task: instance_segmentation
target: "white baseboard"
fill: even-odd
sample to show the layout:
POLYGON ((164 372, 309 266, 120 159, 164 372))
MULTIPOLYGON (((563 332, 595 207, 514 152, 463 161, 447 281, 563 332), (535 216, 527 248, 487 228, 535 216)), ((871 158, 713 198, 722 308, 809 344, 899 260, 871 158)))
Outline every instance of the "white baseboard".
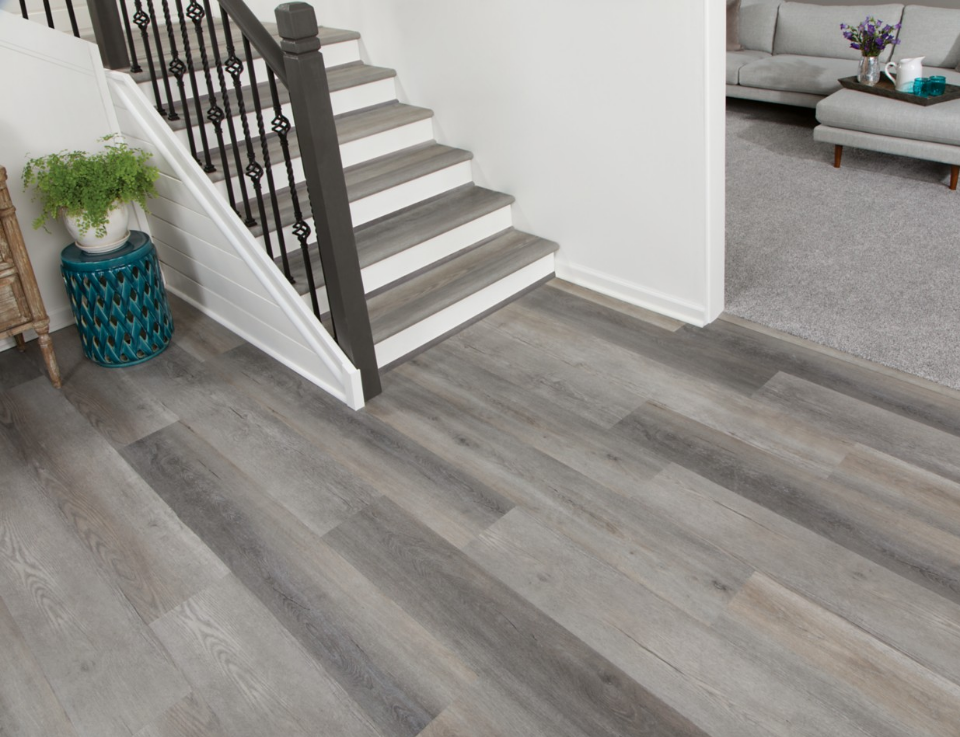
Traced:
POLYGON ((567 263, 562 263, 558 260, 556 267, 556 277, 610 297, 703 328, 709 321, 706 306, 683 300, 657 290, 624 281, 589 268, 567 263))
MULTIPOLYGON (((71 308, 68 306, 50 313, 50 333, 75 324, 74 317, 71 308)), ((15 346, 15 341, 13 337, 0 340, 0 352, 15 346)), ((36 339, 37 335, 32 329, 24 333, 24 337, 28 342, 36 339)))

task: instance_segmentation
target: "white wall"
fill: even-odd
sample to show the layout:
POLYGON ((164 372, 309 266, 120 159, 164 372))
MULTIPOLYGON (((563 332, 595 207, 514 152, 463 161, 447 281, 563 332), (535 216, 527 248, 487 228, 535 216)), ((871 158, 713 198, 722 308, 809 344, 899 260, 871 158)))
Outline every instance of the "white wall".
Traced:
MULTIPOLYGON (((118 129, 105 84, 99 53, 95 46, 0 10, 0 68, 5 72, 0 90, 0 164, 7 169, 10 191, 53 330, 72 324, 73 318, 59 272, 59 252, 71 240, 58 222, 49 224, 46 231, 33 229, 31 224, 39 212, 39 205, 31 201, 32 195, 22 189, 21 172, 28 158, 65 149, 91 149, 99 147, 97 139, 118 129)), ((0 341, 0 350, 9 347, 13 340, 0 341)))
MULTIPOLYGON (((698 324, 709 322, 722 311, 724 187, 724 6, 716 0, 313 0, 322 24, 361 32, 368 62, 397 69, 405 101, 435 109, 439 141, 474 151, 477 183, 516 195, 517 226, 561 243, 557 274, 584 285, 698 324)), ((274 1, 254 0, 259 17, 272 20, 274 1)))

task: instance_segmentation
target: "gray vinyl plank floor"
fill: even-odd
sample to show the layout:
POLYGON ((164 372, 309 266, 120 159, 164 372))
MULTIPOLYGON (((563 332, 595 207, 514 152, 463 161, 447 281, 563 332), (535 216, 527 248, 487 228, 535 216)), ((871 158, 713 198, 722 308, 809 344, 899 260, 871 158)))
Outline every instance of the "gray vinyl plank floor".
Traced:
POLYGON ((175 344, 140 367, 106 370, 85 361, 73 328, 53 335, 65 378, 61 392, 49 386, 36 346, 0 353, 0 734, 22 737, 228 737, 320 734, 365 737, 596 737, 630 735, 737 737, 957 737, 960 708, 960 399, 957 394, 728 319, 699 330, 553 281, 385 374, 383 394, 356 414, 175 297, 175 344))

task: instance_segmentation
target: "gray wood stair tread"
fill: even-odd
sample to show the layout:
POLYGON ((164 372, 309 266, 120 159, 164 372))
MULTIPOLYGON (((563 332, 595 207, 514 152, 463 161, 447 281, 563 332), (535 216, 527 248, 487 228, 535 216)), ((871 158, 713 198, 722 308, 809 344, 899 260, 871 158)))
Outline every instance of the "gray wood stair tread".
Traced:
POLYGON ((422 120, 432 118, 434 113, 429 109, 409 105, 395 101, 389 102, 336 116, 338 136, 341 145, 347 143, 422 120))
POLYGON ((393 187, 472 159, 474 155, 468 151, 447 146, 433 142, 429 142, 408 148, 349 167, 344 170, 350 202, 356 201, 393 187))
POLYGON ((396 70, 369 65, 359 61, 326 69, 330 92, 335 92, 385 79, 396 77, 396 70))
MULTIPOLYGON (((512 196, 468 184, 398 211, 355 229, 360 265, 364 268, 513 203, 512 196)), ((302 253, 298 250, 287 255, 295 287, 301 295, 308 293, 308 282, 302 253)), ((314 282, 318 287, 323 285, 323 275, 318 260, 313 260, 314 282)), ((274 260, 282 269, 282 259, 278 257, 274 260)), ((311 254, 315 253, 315 246, 311 245, 311 254)))
MULTIPOLYGON (((338 66, 327 70, 328 83, 331 93, 397 76, 395 70, 367 65, 359 62, 338 66)), ((269 82, 265 79, 258 78, 257 94, 264 111, 264 121, 267 126, 273 117, 273 103, 269 82)), ((247 85, 241 88, 245 112, 250 113, 256 109, 251 87, 247 85)), ((236 92, 231 79, 227 77, 231 114, 238 115, 238 109, 236 92)), ((186 126, 186 121, 182 114, 182 106, 176 97, 176 109, 181 115, 181 120, 167 121, 172 129, 179 130, 186 126)), ((277 97, 282 106, 287 104, 290 99, 287 87, 278 81, 277 88, 277 97)), ((209 105, 208 98, 201 84, 200 105, 205 115, 209 105)), ((191 115, 191 120, 196 124, 196 100, 191 97, 187 101, 191 115)), ((222 99, 219 84, 215 78, 214 83, 218 100, 222 99)), ((383 114, 376 114, 377 119, 383 114)))
MULTIPOLYGON (((359 39, 361 34, 349 30, 319 27, 319 36, 322 49, 327 46, 359 39)), ((134 28, 133 36, 135 52, 143 71, 130 74, 137 83, 150 81, 149 69, 144 51, 142 37, 138 29, 134 28)), ((194 66, 202 81, 202 68, 196 34, 192 24, 188 20, 190 51, 194 66)), ((217 49, 222 61, 228 57, 227 45, 224 38, 222 21, 218 18, 214 21, 218 40, 217 49)), ((204 19, 203 25, 205 46, 211 69, 215 70, 215 53, 210 43, 207 23, 204 19)), ((245 64, 246 60, 238 27, 232 23, 233 41, 238 54, 245 64)), ((180 24, 174 24, 174 38, 180 58, 186 62, 180 24)), ((160 76, 169 76, 167 69, 158 64, 153 33, 150 31, 150 48, 154 57, 155 69, 160 76)), ((163 48, 166 56, 170 59, 170 45, 166 24, 160 24, 159 29, 163 48)), ((279 34, 275 23, 262 23, 268 31, 279 43, 279 34)), ((80 36, 91 43, 96 43, 95 34, 91 31, 80 36)), ((258 60, 261 56, 257 48, 251 45, 252 57, 258 60)), ((176 91, 172 86, 175 102, 178 108, 181 103, 176 91)))
POLYGON ((454 257, 420 274, 368 299, 368 304, 374 341, 378 343, 475 293, 558 249, 557 244, 527 233, 509 229, 454 257))
MULTIPOLYGON (((354 131, 371 130, 358 138, 391 129, 384 126, 384 121, 393 122, 398 126, 403 125, 410 120, 418 120, 432 115, 432 111, 396 103, 399 108, 411 108, 407 111, 391 111, 390 117, 385 119, 381 105, 357 111, 357 115, 351 114, 354 131)), ((270 161, 274 164, 282 162, 283 151, 281 137, 268 129, 266 137, 270 161)), ((211 142, 211 160, 217 171, 208 174, 213 181, 221 181, 224 177, 220 154, 214 138, 211 142)), ((299 158, 299 144, 296 130, 294 127, 287 136, 292 158, 299 158)), ((263 163, 261 136, 254 136, 251 141, 258 161, 263 163)), ((235 164, 232 145, 225 141, 228 158, 228 162, 232 171, 235 164)), ((184 127, 182 121, 167 122, 174 129, 184 127)), ((269 126, 274 114, 265 112, 265 125, 269 126)), ((246 146, 241 142, 241 159, 246 161, 246 146)), ((339 117, 335 120, 340 134, 341 124, 339 117)), ((276 181, 278 186, 283 185, 286 179, 276 181)), ((344 143, 342 133, 339 142, 344 143)), ((237 128, 238 135, 242 129, 237 128)))
MULTIPOLYGON (((344 170, 349 198, 352 202, 472 158, 472 153, 434 143, 427 143, 401 150, 344 170)), ((295 221, 293 200, 288 187, 277 191, 281 222, 285 225, 292 225, 295 221)), ((301 207, 305 207, 305 185, 298 181, 297 188, 300 195, 301 207)), ((263 229, 259 224, 250 228, 256 237, 262 235, 263 229)), ((274 228, 274 222, 271 218, 270 226, 274 228)))

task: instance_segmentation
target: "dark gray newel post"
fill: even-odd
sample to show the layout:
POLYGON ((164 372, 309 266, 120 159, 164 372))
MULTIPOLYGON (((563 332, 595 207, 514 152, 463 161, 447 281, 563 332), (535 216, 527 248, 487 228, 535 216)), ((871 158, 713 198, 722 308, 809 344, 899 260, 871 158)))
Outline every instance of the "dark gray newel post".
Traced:
POLYGON ((130 65, 128 53, 124 39, 124 32, 119 11, 116 0, 90 0, 87 5, 103 64, 107 69, 129 69, 130 65))
POLYGON ((286 76, 320 254, 325 284, 337 341, 348 357, 361 372, 365 397, 370 398, 380 393, 381 385, 364 291, 338 140, 314 8, 305 2, 291 2, 276 7, 276 15, 286 76))

